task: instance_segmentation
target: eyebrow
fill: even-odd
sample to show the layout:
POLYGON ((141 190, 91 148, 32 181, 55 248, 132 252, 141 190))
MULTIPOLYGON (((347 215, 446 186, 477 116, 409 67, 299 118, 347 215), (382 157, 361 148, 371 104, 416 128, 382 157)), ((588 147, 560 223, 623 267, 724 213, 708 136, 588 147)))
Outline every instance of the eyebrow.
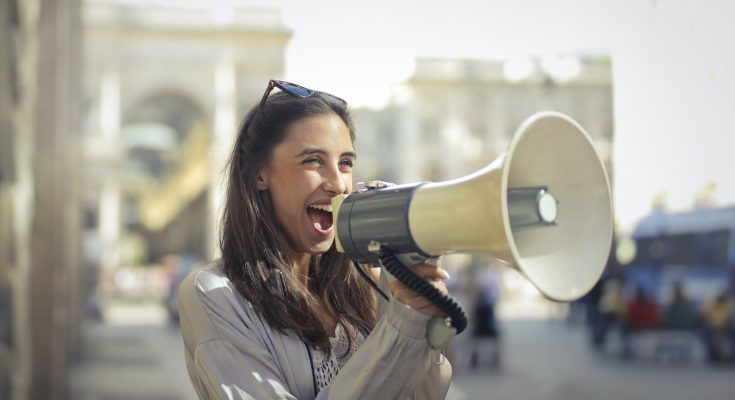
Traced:
MULTIPOLYGON (((328 153, 324 150, 319 148, 308 147, 303 150, 293 157, 298 158, 307 155, 317 154, 321 155, 325 155, 328 153)), ((353 151, 348 151, 340 154, 340 157, 348 157, 357 158, 357 154, 353 151)))

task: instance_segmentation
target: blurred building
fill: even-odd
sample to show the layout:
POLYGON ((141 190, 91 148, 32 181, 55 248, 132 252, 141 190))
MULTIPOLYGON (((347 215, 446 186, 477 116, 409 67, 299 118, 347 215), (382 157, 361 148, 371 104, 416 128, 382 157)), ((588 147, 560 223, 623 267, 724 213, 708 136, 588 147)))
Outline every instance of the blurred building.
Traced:
POLYGON ((87 259, 106 268, 157 261, 167 254, 189 254, 200 259, 210 258, 215 250, 217 214, 221 199, 221 174, 240 120, 261 94, 270 78, 283 76, 285 49, 291 33, 284 27, 279 10, 270 8, 234 8, 221 5, 180 6, 172 2, 160 2, 152 5, 145 1, 89 0, 84 9, 86 42, 84 88, 84 157, 86 161, 84 203, 87 259))
POLYGON ((280 11, 272 9, 177 5, 175 1, 151 3, 140 0, 11 0, 0 3, 0 399, 56 399, 68 397, 67 375, 78 353, 82 315, 87 298, 100 268, 114 268, 122 264, 155 260, 167 253, 191 253, 204 258, 211 254, 216 233, 214 216, 221 200, 220 175, 240 118, 260 98, 269 78, 283 76, 285 48, 291 34, 282 24, 280 11))
POLYGON ((567 114, 579 122, 588 132, 611 174, 611 146, 613 138, 612 75, 610 60, 605 57, 551 56, 507 61, 439 59, 418 59, 412 77, 398 87, 391 105, 384 110, 356 110, 361 167, 369 180, 380 177, 402 183, 423 180, 445 180, 459 177, 476 170, 492 161, 506 150, 512 136, 523 121, 537 111, 552 110, 567 114))

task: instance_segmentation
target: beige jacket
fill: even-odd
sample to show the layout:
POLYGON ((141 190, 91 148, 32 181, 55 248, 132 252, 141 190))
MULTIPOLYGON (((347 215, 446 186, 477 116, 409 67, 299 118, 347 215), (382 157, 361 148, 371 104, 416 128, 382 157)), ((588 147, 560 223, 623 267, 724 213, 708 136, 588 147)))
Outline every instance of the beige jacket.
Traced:
POLYGON ((179 289, 181 331, 184 337, 186 365, 194 388, 201 399, 443 399, 447 393, 451 377, 451 367, 440 351, 431 349, 424 336, 427 323, 430 317, 416 311, 391 298, 388 304, 380 298, 378 322, 366 340, 340 371, 328 387, 316 394, 309 352, 304 342, 294 335, 285 335, 271 328, 268 324, 237 291, 218 265, 194 272, 183 281, 179 289))

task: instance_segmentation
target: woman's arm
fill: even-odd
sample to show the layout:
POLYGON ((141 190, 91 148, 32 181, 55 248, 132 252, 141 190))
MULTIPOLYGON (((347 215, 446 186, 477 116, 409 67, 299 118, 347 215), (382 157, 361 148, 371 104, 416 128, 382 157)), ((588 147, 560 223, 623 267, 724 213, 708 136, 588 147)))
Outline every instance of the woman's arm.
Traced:
MULTIPOLYGON (((427 323, 437 311, 434 307, 425 307, 426 299, 419 298, 398 282, 389 283, 386 274, 380 273, 379 286, 391 294, 390 301, 378 300, 378 323, 368 338, 342 369, 332 383, 319 394, 318 398, 326 399, 331 394, 339 394, 341 398, 385 398, 444 399, 450 384, 452 372, 451 366, 440 350, 431 349, 425 338, 427 323), (423 308, 423 313, 409 307, 405 303, 411 304, 418 308, 423 308)), ((413 268, 419 275, 444 279, 445 275, 433 266, 426 265, 413 268)), ((381 270, 375 267, 372 272, 381 270)), ((438 281, 434 284, 443 287, 438 281)))
POLYGON ((340 371, 331 384, 319 393, 317 399, 327 399, 331 397, 349 399, 405 399, 409 398, 432 399, 443 399, 447 393, 451 377, 451 366, 441 352, 430 348, 425 338, 426 324, 431 317, 416 311, 391 298, 385 313, 366 340, 340 371))

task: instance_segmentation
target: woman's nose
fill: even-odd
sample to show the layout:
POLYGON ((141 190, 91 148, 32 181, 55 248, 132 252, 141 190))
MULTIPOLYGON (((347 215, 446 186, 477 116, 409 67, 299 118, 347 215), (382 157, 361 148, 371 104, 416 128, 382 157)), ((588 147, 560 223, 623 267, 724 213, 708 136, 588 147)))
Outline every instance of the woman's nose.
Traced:
POLYGON ((324 182, 323 186, 325 190, 331 193, 338 194, 342 194, 347 193, 348 187, 347 183, 347 179, 351 179, 336 169, 331 169, 324 178, 324 182))

